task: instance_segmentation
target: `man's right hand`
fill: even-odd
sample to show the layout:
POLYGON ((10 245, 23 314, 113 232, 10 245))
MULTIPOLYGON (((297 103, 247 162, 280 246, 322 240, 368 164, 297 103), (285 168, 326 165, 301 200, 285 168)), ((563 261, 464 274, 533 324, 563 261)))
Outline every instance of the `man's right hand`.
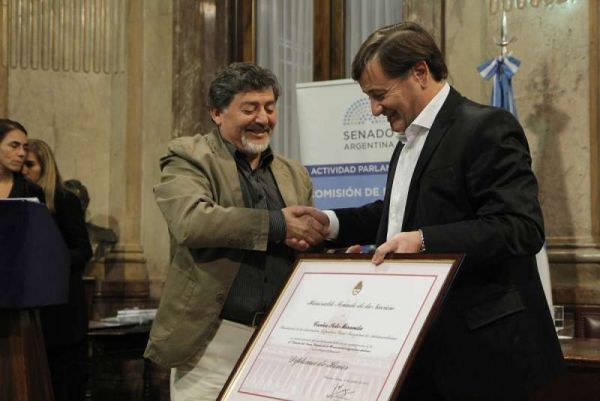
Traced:
POLYGON ((310 246, 314 246, 319 244, 327 238, 329 231, 329 218, 320 210, 312 207, 302 206, 293 206, 282 209, 286 224, 286 238, 285 243, 292 248, 301 251, 307 250, 310 246))

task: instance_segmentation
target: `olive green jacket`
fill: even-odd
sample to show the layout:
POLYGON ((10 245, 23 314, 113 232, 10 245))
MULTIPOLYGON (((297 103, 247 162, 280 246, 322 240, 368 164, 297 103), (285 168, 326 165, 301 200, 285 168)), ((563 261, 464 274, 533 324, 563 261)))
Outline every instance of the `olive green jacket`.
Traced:
MULTIPOLYGON (((245 250, 266 251, 267 247, 269 226, 269 215, 268 210, 245 208, 235 161, 217 131, 205 135, 177 138, 170 143, 168 155, 162 158, 160 162, 162 172, 160 182, 154 188, 156 201, 166 220, 171 238, 171 262, 157 314, 150 333, 150 338, 145 353, 146 357, 163 366, 174 367, 182 364, 203 352, 218 327, 219 316, 230 287, 237 273, 245 250)), ((312 184, 306 169, 298 162, 275 156, 270 168, 286 206, 299 205, 312 205, 312 184)))

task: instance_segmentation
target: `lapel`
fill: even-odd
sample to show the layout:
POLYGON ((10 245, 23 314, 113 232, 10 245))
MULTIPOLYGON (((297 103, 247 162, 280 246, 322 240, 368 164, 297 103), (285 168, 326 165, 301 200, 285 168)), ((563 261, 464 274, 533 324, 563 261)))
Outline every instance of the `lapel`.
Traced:
POLYGON ((233 203, 236 207, 245 207, 245 205, 242 193, 236 164, 234 159, 224 143, 220 133, 217 131, 212 131, 208 136, 207 141, 212 151, 215 155, 222 169, 225 180, 220 185, 226 186, 231 192, 233 203))
POLYGON ((274 155, 273 161, 271 165, 271 171, 272 173, 280 193, 286 206, 294 205, 299 204, 296 195, 297 190, 295 189, 293 181, 288 169, 278 156, 274 155))
POLYGON ((454 120, 454 111, 461 103, 463 98, 455 89, 451 87, 447 98, 435 119, 429 132, 412 176, 407 197, 407 200, 402 227, 402 231, 406 230, 407 219, 411 216, 414 216, 417 198, 417 189, 420 178, 442 139, 445 135, 454 120))
POLYGON ((376 245, 378 246, 387 240, 387 230, 389 219, 389 209, 392 186, 400 153, 404 145, 399 139, 392 156, 389 166, 384 199, 384 203, 379 226, 376 238, 376 245))

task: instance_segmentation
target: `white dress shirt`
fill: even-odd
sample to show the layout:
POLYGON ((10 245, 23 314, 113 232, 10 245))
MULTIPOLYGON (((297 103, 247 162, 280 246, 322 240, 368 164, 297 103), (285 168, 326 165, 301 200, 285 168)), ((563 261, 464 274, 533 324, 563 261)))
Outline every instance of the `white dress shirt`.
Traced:
MULTIPOLYGON (((398 135, 404 146, 400 154, 396 168, 390 196, 390 203, 387 235, 387 239, 396 234, 401 232, 410 182, 419 157, 430 129, 443 104, 447 98, 450 90, 449 84, 445 83, 441 90, 437 93, 410 125, 406 129, 404 133, 399 133, 398 135)), ((329 235, 328 239, 332 240, 337 239, 339 231, 339 220, 333 211, 329 210, 324 210, 330 220, 329 235)))
POLYGON ((418 160, 430 129, 436 117, 447 97, 450 89, 447 82, 407 128, 404 133, 399 134, 400 140, 404 145, 397 163, 391 191, 387 235, 387 241, 394 235, 401 232, 404 219, 405 210, 410 183, 418 160))

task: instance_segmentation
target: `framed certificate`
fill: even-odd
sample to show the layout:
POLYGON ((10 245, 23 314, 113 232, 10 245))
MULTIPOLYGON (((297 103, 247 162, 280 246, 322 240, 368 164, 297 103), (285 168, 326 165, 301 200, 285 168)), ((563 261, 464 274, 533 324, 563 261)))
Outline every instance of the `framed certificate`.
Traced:
POLYGON ((362 401, 389 400, 397 393, 427 328, 439 308, 462 259, 462 255, 394 255, 387 258, 379 267, 372 264, 369 255, 306 255, 298 260, 293 271, 268 315, 250 342, 222 391, 219 400, 285 400, 362 401))

